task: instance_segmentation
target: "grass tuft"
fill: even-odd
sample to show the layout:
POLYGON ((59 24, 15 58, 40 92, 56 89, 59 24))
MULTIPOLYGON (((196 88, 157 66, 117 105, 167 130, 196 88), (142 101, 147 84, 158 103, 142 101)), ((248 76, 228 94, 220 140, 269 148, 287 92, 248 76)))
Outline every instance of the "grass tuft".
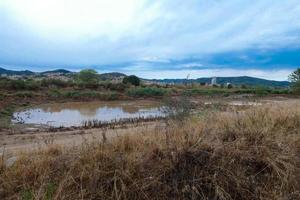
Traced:
POLYGON ((46 150, 42 150, 27 154, 20 155, 18 160, 13 166, 8 168, 2 163, 0 167, 0 199, 33 199, 96 199, 245 199, 249 200, 258 199, 300 199, 300 104, 284 104, 279 106, 268 105, 241 112, 213 113, 204 118, 198 119, 192 118, 182 125, 173 124, 167 127, 147 130, 140 134, 128 134, 113 138, 108 141, 95 141, 91 143, 84 143, 81 147, 67 148, 53 146, 46 150))

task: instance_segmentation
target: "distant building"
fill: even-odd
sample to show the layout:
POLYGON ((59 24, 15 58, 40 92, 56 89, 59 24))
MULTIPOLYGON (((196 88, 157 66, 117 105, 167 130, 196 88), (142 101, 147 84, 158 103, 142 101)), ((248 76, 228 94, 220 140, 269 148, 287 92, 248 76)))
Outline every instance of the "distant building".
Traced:
POLYGON ((211 80, 211 85, 217 85, 217 77, 213 77, 211 80))

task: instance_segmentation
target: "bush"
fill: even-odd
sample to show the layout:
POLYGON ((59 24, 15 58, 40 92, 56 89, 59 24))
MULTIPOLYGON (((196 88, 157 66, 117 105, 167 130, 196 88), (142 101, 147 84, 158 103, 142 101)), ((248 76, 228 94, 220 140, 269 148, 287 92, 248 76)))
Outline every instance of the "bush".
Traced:
POLYGON ((258 86, 254 88, 255 95, 256 94, 260 96, 263 96, 268 94, 271 93, 272 90, 270 88, 262 86, 258 86))
POLYGON ((24 97, 30 98, 34 96, 35 94, 32 92, 16 92, 14 95, 16 96, 26 98, 24 97))
POLYGON ((299 81, 292 83, 292 91, 294 94, 298 94, 299 96, 300 92, 300 79, 299 81))
POLYGON ((51 97, 57 98, 61 98, 80 99, 91 99, 110 100, 115 100, 119 99, 119 95, 117 93, 113 92, 108 92, 104 93, 93 91, 66 91, 52 90, 47 94, 51 97))
POLYGON ((21 90, 25 89, 25 81, 21 80, 11 80, 10 83, 10 88, 16 90, 21 90))
POLYGON ((122 92, 124 92, 127 87, 127 85, 123 83, 117 83, 115 84, 111 84, 109 88, 111 90, 122 92))
POLYGON ((41 85, 40 82, 32 80, 28 80, 26 81, 25 82, 25 89, 28 90, 36 90, 40 89, 41 85))
POLYGON ((131 75, 129 76, 127 76, 123 78, 123 82, 124 84, 128 84, 128 83, 133 85, 135 86, 139 86, 140 84, 140 80, 137 76, 131 75))
POLYGON ((165 98, 163 102, 163 106, 161 109, 163 113, 167 116, 168 116, 168 119, 171 119, 176 121, 176 123, 180 123, 185 121, 183 120, 190 116, 193 106, 192 102, 191 102, 187 96, 182 96, 180 97, 174 98, 168 97, 170 98, 165 98))
POLYGON ((44 87, 50 88, 53 87, 64 88, 69 86, 71 84, 66 81, 61 80, 57 79, 43 79, 41 82, 41 86, 44 87))
POLYGON ((129 96, 140 97, 152 97, 163 96, 169 92, 169 90, 161 88, 147 87, 145 88, 132 88, 127 91, 127 93, 129 96))
POLYGON ((96 71, 92 69, 84 69, 86 70, 81 70, 79 73, 77 78, 80 83, 83 83, 87 85, 88 87, 90 84, 94 86, 94 85, 98 83, 99 79, 99 77, 96 71))
POLYGON ((187 96, 200 95, 206 95, 210 96, 223 94, 228 92, 227 91, 226 89, 218 88, 194 88, 192 89, 188 89, 183 91, 183 95, 187 96))
POLYGON ((241 86, 242 89, 247 89, 247 85, 243 84, 241 86))

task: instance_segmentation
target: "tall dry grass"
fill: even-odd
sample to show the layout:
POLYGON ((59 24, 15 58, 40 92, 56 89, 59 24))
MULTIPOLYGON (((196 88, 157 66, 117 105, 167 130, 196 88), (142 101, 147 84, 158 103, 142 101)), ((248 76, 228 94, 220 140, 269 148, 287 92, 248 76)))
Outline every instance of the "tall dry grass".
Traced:
POLYGON ((11 167, 6 167, 2 160, 0 171, 0 199, 250 199, 300 199, 300 104, 288 104, 259 107, 244 112, 216 113, 212 114, 203 119, 190 119, 180 127, 175 124, 165 128, 159 127, 153 131, 145 131, 139 134, 130 134, 117 137, 105 142, 99 141, 84 144, 78 148, 67 149, 62 147, 53 146, 43 151, 20 155, 18 161, 11 167))

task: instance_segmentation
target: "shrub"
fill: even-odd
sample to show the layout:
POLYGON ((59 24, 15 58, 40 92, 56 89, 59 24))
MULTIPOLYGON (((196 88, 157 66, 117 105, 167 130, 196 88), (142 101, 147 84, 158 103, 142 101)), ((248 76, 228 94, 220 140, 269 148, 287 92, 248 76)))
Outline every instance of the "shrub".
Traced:
POLYGON ((97 84, 99 80, 99 77, 96 71, 92 69, 84 69, 86 70, 81 70, 79 73, 77 78, 79 82, 86 84, 87 86, 91 84, 92 85, 97 84))
POLYGON ((20 97, 24 97, 22 98, 26 97, 30 97, 29 98, 34 96, 35 94, 33 92, 29 92, 25 91, 26 92, 17 92, 13 95, 20 97))
POLYGON ((243 84, 241 86, 242 89, 247 89, 247 85, 243 84))
POLYGON ((114 83, 116 84, 111 84, 109 88, 111 90, 113 90, 121 92, 125 91, 125 90, 127 87, 127 85, 123 83, 114 83))
POLYGON ((128 84, 128 83, 133 85, 135 86, 139 86, 140 84, 140 80, 137 76, 133 75, 129 75, 131 76, 127 76, 123 78, 123 82, 124 84, 128 84))
POLYGON ((63 88, 68 87, 70 83, 69 83, 66 81, 65 81, 58 79, 43 79, 41 82, 41 86, 44 87, 51 88, 49 87, 54 87, 63 88))
POLYGON ((147 87, 143 88, 132 88, 127 91, 127 93, 129 96, 140 97, 152 97, 163 96, 168 93, 169 90, 167 89, 151 87, 147 87))
POLYGON ((292 83, 292 92, 295 94, 300 94, 300 79, 299 81, 292 83))
POLYGON ((193 106, 192 102, 191 102, 187 96, 182 96, 175 98, 169 97, 164 99, 163 103, 163 107, 161 109, 163 113, 167 116, 168 116, 168 119, 171 119, 176 121, 176 123, 180 123, 184 121, 184 119, 185 119, 190 116, 193 106))
POLYGON ((48 93, 48 96, 55 98, 61 97, 62 95, 60 91, 56 89, 52 90, 51 89, 48 93))
POLYGON ((227 90, 220 88, 194 88, 192 89, 188 89, 183 91, 183 95, 187 96, 198 95, 206 95, 210 96, 223 94, 228 92, 227 91, 227 90))
POLYGON ((113 92, 109 92, 103 93, 95 91, 66 91, 52 90, 47 94, 51 97, 58 98, 62 98, 81 99, 92 99, 111 100, 115 100, 119 99, 119 95, 117 93, 113 92))
POLYGON ((271 91, 271 89, 267 87, 262 86, 258 86, 254 88, 254 93, 260 96, 266 95, 270 93, 271 91))
POLYGON ((25 89, 25 81, 21 80, 11 80, 10 83, 10 87, 15 90, 20 90, 25 89))
POLYGON ((28 80, 26 81, 25 82, 25 89, 28 90, 36 90, 40 89, 41 85, 40 82, 32 80, 28 80))

